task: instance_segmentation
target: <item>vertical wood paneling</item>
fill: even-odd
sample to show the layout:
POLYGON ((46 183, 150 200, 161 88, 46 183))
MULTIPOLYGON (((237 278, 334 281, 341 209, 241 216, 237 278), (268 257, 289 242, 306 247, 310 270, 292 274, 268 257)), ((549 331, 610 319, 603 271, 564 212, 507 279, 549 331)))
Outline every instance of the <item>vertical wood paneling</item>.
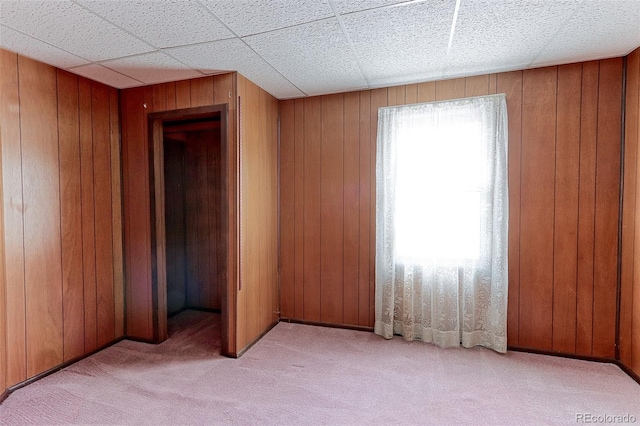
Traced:
POLYGON ((578 204, 578 197, 580 146, 580 110, 574 107, 580 99, 581 91, 582 64, 577 63, 558 67, 556 125, 555 212, 553 258, 554 270, 553 310, 553 350, 572 354, 575 350, 575 334, 577 313, 576 308, 577 262, 578 204))
MULTIPOLYGON (((200 238, 199 243, 201 250, 187 243, 188 259, 193 260, 196 253, 198 263, 187 261, 188 281, 200 280, 205 284, 196 292, 187 290, 187 305, 198 306, 201 300, 208 307, 217 300, 217 289, 208 286, 212 282, 207 272, 214 271, 215 277, 223 273, 223 280, 227 283, 225 327, 223 352, 236 353, 236 309, 242 309, 242 296, 236 300, 237 277, 236 264, 237 196, 235 187, 237 183, 236 130, 236 74, 209 77, 141 88, 121 90, 124 198, 125 216, 125 252, 127 256, 126 270, 128 286, 126 295, 127 317, 127 331, 130 336, 145 339, 153 339, 153 312, 151 286, 149 191, 149 148, 147 134, 147 113, 173 107, 181 109, 229 102, 228 130, 229 153, 224 156, 224 168, 229 189, 225 194, 229 203, 228 215, 224 220, 231 230, 223 259, 226 267, 218 268, 217 254, 212 253, 211 248, 214 244, 207 238, 200 238)), ((194 169, 187 168, 187 181, 201 184, 192 194, 187 184, 187 206, 200 207, 202 213, 193 224, 187 219, 187 237, 207 236, 211 222, 216 222, 216 217, 209 209, 209 204, 215 201, 216 194, 209 191, 206 184, 211 180, 205 170, 210 161, 205 148, 201 155, 187 145, 185 162, 200 160, 202 164, 194 169)))
POLYGON ((638 163, 638 143, 640 85, 640 49, 637 49, 627 57, 625 107, 624 184, 622 230, 621 277, 620 318, 620 361, 631 368, 633 356, 633 299, 635 280, 638 269, 636 265, 636 222, 638 163))
POLYGON ((151 339, 150 320, 150 312, 151 301, 148 290, 151 282, 150 271, 150 237, 148 179, 148 146, 146 127, 145 88, 136 88, 121 92, 122 127, 124 183, 125 228, 126 282, 132 284, 127 286, 126 304, 127 310, 127 335, 135 337, 151 339))
MULTIPOLYGON (((305 127, 304 112, 304 99, 298 99, 294 101, 295 105, 294 117, 295 121, 294 130, 294 154, 295 158, 294 175, 295 208, 294 215, 294 243, 296 256, 295 259, 294 279, 295 284, 294 293, 294 301, 295 305, 294 314, 294 318, 304 318, 304 250, 305 220, 304 212, 305 184, 305 173, 304 169, 305 161, 305 148, 304 131, 305 127)), ((284 122, 285 117, 281 115, 281 128, 284 122)), ((283 227, 279 232, 283 233, 283 227)))
POLYGON ((190 80, 191 84, 191 107, 195 107, 209 105, 213 105, 214 95, 214 77, 205 77, 197 79, 190 80))
POLYGON ((435 101, 436 99, 436 82, 426 82, 418 84, 418 102, 421 103, 435 101))
MULTIPOLYGON (((333 293, 334 280, 321 282, 322 296, 310 296, 307 278, 319 275, 308 255, 315 256, 320 245, 323 265, 326 255, 342 261, 343 324, 373 326, 374 267, 375 259, 375 156, 378 107, 503 92, 507 97, 509 121, 509 282, 508 345, 570 353, 591 354, 593 324, 606 317, 611 319, 611 311, 593 304, 595 217, 598 213, 601 238, 610 242, 617 236, 617 205, 615 176, 619 177, 619 157, 619 137, 616 143, 614 126, 620 126, 620 110, 599 118, 602 109, 611 109, 612 101, 599 100, 598 93, 611 87, 615 93, 621 82, 620 73, 607 79, 599 77, 599 62, 594 62, 394 87, 344 94, 343 126, 342 139, 326 123, 330 121, 340 127, 340 119, 325 119, 327 114, 340 114, 340 107, 323 108, 318 114, 317 104, 326 105, 338 96, 324 96, 294 100, 295 112, 281 115, 281 127, 295 136, 281 138, 282 150, 295 164, 288 169, 304 172, 306 186, 301 196, 281 192, 281 202, 297 211, 304 206, 305 222, 299 227, 290 220, 281 221, 283 235, 291 232, 304 250, 296 246, 295 253, 304 253, 304 286, 294 279, 293 295, 304 294, 305 310, 301 312, 295 304, 293 318, 317 322, 317 317, 309 316, 306 307, 325 302, 325 293, 333 293), (318 190, 323 194, 328 192, 324 181, 310 185, 311 167, 318 167, 317 140, 322 142, 321 169, 324 176, 327 161, 342 162, 344 215, 342 247, 331 251, 314 237, 318 224, 309 220, 309 206, 318 190), (350 211, 359 204, 357 248, 354 247, 350 211), (354 118, 350 97, 359 96, 359 115, 358 130, 353 123, 354 118), (355 175, 353 156, 358 157, 359 192, 349 192, 355 175), (342 141, 342 154, 325 155, 331 144, 342 141), (358 304, 354 307, 355 284, 350 283, 357 274, 358 304), (596 207, 596 175, 598 175, 600 202, 596 207), (598 139, 598 169, 596 173, 596 135, 598 139), (605 177, 599 175, 604 166, 608 171, 605 177), (358 268, 350 266, 356 257, 358 268), (324 124, 319 130, 318 121, 324 124)), ((602 294, 598 296, 606 305, 615 295, 616 279, 611 273, 611 262, 600 258, 602 294)), ((612 335, 594 335, 601 345, 612 335)), ((324 237, 326 220, 321 225, 324 237)))
MULTIPOLYGON (((225 292, 223 287, 226 282, 235 289, 235 281, 228 279, 227 261, 228 243, 224 235, 227 218, 222 216, 223 212, 220 208, 216 208, 216 214, 218 215, 216 236, 217 258, 217 283, 215 293, 217 303, 213 306, 222 308, 223 298, 225 292)), ((234 103, 236 75, 231 73, 226 74, 216 75, 214 83, 214 104, 229 104, 228 127, 227 129, 228 145, 232 146, 236 133, 234 125, 236 116, 234 103)), ((221 206, 223 202, 224 191, 222 187, 225 178, 230 179, 227 175, 227 171, 223 156, 221 142, 218 138, 216 147, 215 166, 217 179, 216 190, 216 206, 221 206)), ((228 206, 230 211, 234 208, 236 204, 228 206)))
POLYGON ((360 158, 359 146, 360 128, 360 96, 358 92, 344 94, 343 148, 344 152, 343 159, 344 216, 343 279, 343 315, 342 322, 348 324, 358 324, 359 318, 359 239, 360 227, 359 218, 360 202, 359 198, 360 190, 360 172, 359 168, 360 158))
POLYGON ((197 151, 195 167, 197 171, 196 188, 196 200, 197 230, 198 281, 197 288, 199 305, 209 300, 210 292, 210 268, 209 245, 209 230, 210 225, 209 221, 208 188, 208 174, 206 150, 206 144, 210 141, 201 140, 201 135, 197 135, 198 140, 192 142, 197 144, 197 151))
POLYGON ((522 141, 522 157, 528 159, 521 164, 521 184, 520 307, 519 341, 522 346, 552 349, 553 269, 553 251, 548 249, 553 246, 554 224, 554 188, 556 101, 557 72, 555 68, 543 68, 532 70, 525 70, 523 74, 522 141))
POLYGON ((11 386, 26 379, 26 328, 24 262, 24 236, 23 217, 24 205, 22 193, 23 184, 22 173, 20 114, 20 100, 18 82, 18 56, 0 48, 0 131, 2 162, 2 178, 4 229, 6 296, 6 360, 7 366, 6 385, 11 386))
POLYGON ((82 202, 81 193, 81 175, 78 106, 78 76, 59 70, 57 74, 58 94, 58 113, 60 164, 60 193, 61 215, 62 255, 64 330, 64 362, 84 354, 84 311, 83 288, 83 255, 82 212, 80 208, 82 202))
POLYGON ((600 61, 600 73, 599 88, 607 88, 599 90, 598 103, 598 122, 596 160, 596 189, 594 275, 594 298, 593 355, 603 357, 613 358, 615 353, 616 307, 617 256, 618 250, 618 226, 620 178, 620 147, 621 127, 620 123, 622 95, 622 57, 600 61))
POLYGON ((247 296, 246 287, 244 286, 245 276, 243 272, 242 251, 246 245, 246 216, 242 218, 242 213, 244 209, 242 197, 243 185, 246 181, 244 177, 244 172, 242 162, 242 143, 246 135, 245 116, 246 118, 246 84, 247 80, 238 76, 236 86, 238 115, 237 120, 238 135, 234 145, 237 154, 237 158, 235 163, 236 167, 238 191, 236 197, 233 201, 238 203, 236 213, 233 217, 237 220, 238 229, 236 234, 237 238, 237 251, 238 267, 236 272, 238 275, 237 295, 236 330, 236 347, 244 347, 247 343, 247 296))
POLYGON ((123 233, 122 201, 121 156, 120 129, 118 97, 118 93, 116 89, 110 89, 110 132, 111 156, 112 220, 113 242, 113 274, 114 280, 113 284, 114 292, 114 338, 118 338, 124 336, 125 332, 124 315, 124 288, 123 233))
POLYGON ((274 99, 263 90, 239 74, 237 91, 241 101, 241 149, 240 158, 242 171, 241 194, 241 258, 242 290, 238 292, 237 331, 237 347, 239 351, 253 341, 265 330, 272 325, 277 316, 278 305, 277 288, 278 273, 277 268, 277 124, 277 107, 274 99))
POLYGON ((481 75, 479 76, 469 77, 465 79, 465 90, 464 97, 470 97, 486 95, 490 94, 489 81, 490 75, 481 75))
POLYGON ((95 237, 96 275, 97 329, 97 342, 98 348, 113 340, 115 333, 115 320, 113 262, 112 202, 111 173, 109 90, 106 86, 94 84, 92 88, 92 111, 94 168, 93 172, 95 189, 95 225, 96 233, 95 237))
POLYGON ((412 104, 417 103, 418 95, 418 84, 411 84, 406 86, 405 97, 405 103, 408 104, 412 104))
POLYGON ((118 110, 117 101, 112 108, 110 96, 118 94, 115 90, 43 64, 0 49, 0 128, 2 143, 2 223, 0 251, 7 249, 2 255, 3 273, 7 286, 0 286, 1 325, 0 388, 11 386, 87 353, 85 329, 92 328, 96 340, 97 310, 104 306, 110 313, 101 326, 110 330, 101 343, 109 343, 115 339, 114 292, 114 274, 123 270, 115 261, 111 213, 112 197, 120 194, 120 186, 112 187, 111 175, 112 159, 111 144, 119 141, 118 110), (95 226, 93 215, 85 221, 83 205, 93 205, 94 194, 99 192, 105 201, 101 206, 107 225, 95 226), (85 250, 94 255, 101 252, 101 247, 107 247, 106 260, 99 256, 97 261, 107 268, 98 287, 95 277, 95 262, 87 269, 89 281, 85 275, 85 250), (96 295, 107 293, 111 295, 97 306, 96 295), (85 234, 84 227, 91 220, 91 232, 85 234), (93 290, 93 298, 86 299, 87 289, 93 290), (86 316, 87 300, 93 311, 86 316), (92 101, 92 85, 97 99, 92 101), (94 163, 105 166, 94 170, 94 163))
MULTIPOLYGON (((184 218, 178 219, 178 213, 172 211, 173 223, 177 220, 183 220, 185 224, 186 292, 187 298, 185 306, 189 307, 209 309, 220 309, 220 286, 224 280, 225 266, 221 265, 226 258, 221 236, 223 231, 222 212, 220 201, 221 187, 220 152, 220 132, 216 129, 187 131, 184 135, 184 153, 185 182, 171 196, 184 195, 184 218)), ((181 270, 181 265, 171 265, 181 270)))
MULTIPOLYGON (((4 390, 7 386, 6 378, 7 370, 6 356, 7 352, 6 343, 6 290, 5 267, 5 252, 4 248, 5 244, 4 233, 4 212, 2 176, 2 158, 0 153, 0 272, 0 302, 3 312, 0 316, 0 389, 4 390)), ((3 100, 0 96, 0 117, 3 109, 2 105, 3 100)), ((3 87, 3 83, 0 78, 0 91, 3 87)), ((3 65, 0 63, 0 71, 3 70, 3 65)), ((0 142, 3 135, 0 130, 0 142)), ((0 61, 4 59, 0 56, 0 61)), ((1 125, 1 117, 0 119, 0 127, 1 125)))
POLYGON ((219 204, 217 200, 217 194, 219 190, 218 174, 219 166, 215 161, 220 157, 216 153, 217 148, 219 150, 220 139, 219 135, 212 135, 210 140, 205 144, 205 148, 207 164, 207 176, 208 180, 207 184, 207 188, 209 224, 209 252, 210 275, 209 288, 210 286, 208 305, 214 308, 220 309, 220 305, 218 288, 219 284, 218 269, 218 237, 221 231, 218 225, 219 208, 219 204))
POLYGON ((588 62, 583 64, 582 81, 580 167, 579 192, 578 241, 578 263, 576 352, 580 354, 591 355, 592 350, 593 307, 594 247, 595 189, 596 165, 596 140, 598 108, 598 84, 599 62, 588 62))
POLYGON ((359 195, 360 199, 359 214, 359 255, 358 306, 358 325, 368 325, 370 320, 370 284, 372 280, 370 276, 370 239, 375 237, 370 237, 371 221, 375 219, 371 215, 371 170, 372 166, 371 159, 371 151, 372 147, 370 142, 371 128, 370 124, 371 120, 371 91, 364 91, 360 93, 359 118, 359 151, 360 155, 359 166, 359 195))
POLYGON ((184 171, 185 165, 185 144, 171 139, 165 134, 164 141, 165 212, 166 217, 165 240, 167 271, 167 311, 168 315, 178 312, 186 307, 187 284, 186 279, 186 200, 184 171))
POLYGON ((183 80, 175 83, 175 98, 176 96, 175 104, 177 109, 187 108, 191 107, 191 80, 183 80))
POLYGON ((321 303, 321 321, 332 323, 343 323, 343 279, 344 264, 343 262, 344 244, 344 152, 343 141, 344 95, 334 95, 322 97, 321 162, 321 175, 320 184, 321 198, 320 202, 321 254, 320 281, 321 303))
POLYGON ((83 249, 84 303, 85 323, 85 350, 90 351, 97 349, 97 322, 96 311, 97 307, 96 280, 95 231, 95 212, 93 159, 93 135, 91 106, 91 81, 81 78, 79 82, 79 94, 80 116, 79 123, 80 139, 81 173, 82 219, 83 249))
POLYGON ((280 282, 281 316, 288 318, 295 317, 295 265, 296 261, 295 238, 295 119, 295 100, 280 102, 279 108, 281 118, 280 143, 280 239, 281 250, 280 263, 281 273, 280 282))
POLYGON ((26 316, 27 376, 31 376, 60 364, 63 360, 62 272, 61 261, 59 162, 57 117, 56 72, 53 67, 19 56, 20 123, 22 143, 22 162, 29 166, 22 169, 24 206, 30 206, 23 212, 24 222, 25 282, 26 316))
POLYGON ((198 145, 191 143, 187 143, 185 150, 185 170, 186 178, 185 187, 186 217, 185 221, 186 225, 186 254, 187 258, 186 269, 187 291, 187 306, 199 306, 200 295, 199 290, 199 284, 200 280, 199 275, 198 236, 199 235, 198 224, 198 215, 195 213, 198 211, 197 192, 198 172, 197 163, 198 145))
MULTIPOLYGON (((259 254, 258 258, 259 264, 259 279, 258 302, 257 310, 259 314, 257 320, 258 326, 255 336, 259 335, 261 329, 261 325, 267 323, 271 308, 268 295, 270 281, 268 279, 269 272, 268 257, 268 248, 269 244, 268 237, 269 232, 266 227, 270 211, 268 207, 268 192, 270 183, 269 174, 267 167, 269 160, 269 148, 266 136, 262 143, 258 143, 254 149, 258 158, 257 162, 261 171, 262 178, 257 186, 260 192, 256 197, 258 202, 256 205, 267 207, 267 210, 259 216, 258 220, 259 232, 259 254)), ((256 85, 255 88, 259 91, 257 116, 253 118, 257 123, 258 127, 258 134, 266 135, 267 131, 266 123, 268 112, 267 113, 268 106, 266 100, 267 94, 256 85)))
POLYGON ((166 84, 157 84, 152 86, 153 111, 167 111, 167 101, 166 84))
POLYGON ((394 86, 396 87, 391 87, 387 89, 387 103, 389 106, 402 105, 406 104, 405 99, 406 91, 405 86, 394 86))
POLYGON ((321 98, 309 98, 304 101, 304 131, 305 135, 304 166, 304 280, 303 288, 304 298, 304 317, 310 321, 320 321, 321 294, 320 289, 321 257, 321 219, 320 215, 321 207, 321 154, 322 109, 321 98))
POLYGON ((260 146, 252 146, 257 143, 257 134, 259 130, 259 125, 256 120, 251 118, 256 116, 259 109, 259 90, 248 79, 245 84, 245 106, 244 117, 245 130, 242 145, 241 157, 243 180, 241 191, 243 195, 242 199, 243 207, 242 220, 244 220, 243 233, 245 237, 242 255, 243 274, 244 278, 243 286, 246 293, 247 309, 246 313, 247 323, 245 341, 249 343, 252 336, 259 332, 260 304, 260 254, 261 228, 259 224, 260 216, 258 210, 249 208, 249 204, 261 205, 260 152, 260 146))
POLYGON ((625 165, 623 211, 622 258, 621 294, 620 317, 620 361, 640 375, 640 265, 640 235, 638 221, 640 217, 637 201, 638 180, 640 176, 638 172, 638 144, 640 140, 640 49, 637 49, 627 57, 625 112, 625 154, 624 159, 625 165))
POLYGON ((442 100, 463 98, 465 95, 466 78, 460 78, 456 79, 439 81, 435 82, 435 100, 442 100))
POLYGON ((166 110, 172 110, 177 109, 176 104, 176 83, 174 82, 164 83, 165 88, 166 100, 166 110))
POLYGON ((509 234, 508 261, 509 265, 508 278, 509 279, 507 321, 507 336, 509 345, 519 345, 519 337, 520 273, 520 213, 521 199, 520 190, 521 186, 522 120, 522 84, 523 74, 521 70, 498 75, 496 84, 498 93, 506 93, 509 126, 508 133, 508 171, 509 193, 509 234))
MULTIPOLYGON (((7 352, 6 343, 6 282, 4 273, 5 269, 4 231, 4 227, 2 179, 2 162, 0 156, 0 241, 0 271, 3 271, 0 274, 0 304, 3 308, 3 313, 0 317, 0 389, 6 389, 7 385, 6 378, 7 371, 6 354, 7 352)), ((0 65, 0 70, 2 69, 2 65, 0 65)), ((3 85, 0 81, 0 87, 3 85)), ((0 106, 2 102, 0 98, 0 106)))

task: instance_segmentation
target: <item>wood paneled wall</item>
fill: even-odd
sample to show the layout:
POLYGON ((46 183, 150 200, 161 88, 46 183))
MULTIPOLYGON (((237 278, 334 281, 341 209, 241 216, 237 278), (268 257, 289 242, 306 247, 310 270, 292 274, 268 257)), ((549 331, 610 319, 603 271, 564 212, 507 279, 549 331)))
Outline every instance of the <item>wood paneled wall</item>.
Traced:
POLYGON ((612 358, 615 354, 618 206, 621 138, 622 58, 402 86, 280 102, 281 138, 280 157, 281 301, 282 317, 307 321, 373 327, 374 313, 375 209, 375 157, 377 108, 506 92, 509 118, 509 182, 510 188, 508 341, 511 346, 612 358))
POLYGON ((638 204, 638 189, 640 189, 640 158, 638 150, 640 139, 640 49, 635 49, 627 58, 625 134, 623 220, 622 247, 622 260, 620 311, 620 360, 640 376, 640 218, 638 204))
POLYGON ((238 74, 238 94, 240 101, 240 159, 241 187, 240 200, 241 218, 240 241, 240 288, 238 292, 237 331, 238 350, 244 348, 253 341, 278 320, 279 311, 277 243, 278 239, 278 172, 277 135, 278 101, 249 80, 238 74))
POLYGON ((226 263, 226 251, 221 233, 223 229, 223 212, 221 206, 222 186, 220 132, 219 127, 218 130, 181 132, 182 141, 173 141, 165 134, 165 170, 167 277, 168 314, 187 308, 221 309, 220 285, 224 282, 226 263))
MULTIPOLYGON (((228 128, 229 156, 228 163, 225 168, 229 173, 229 225, 232 230, 235 225, 236 188, 235 173, 236 168, 235 135, 235 74, 229 73, 215 76, 122 90, 121 95, 123 180, 126 267, 125 274, 128 285, 126 293, 127 309, 127 336, 150 340, 153 338, 151 276, 151 259, 149 177, 149 150, 147 113, 229 103, 229 124, 228 128)), ((228 293, 230 298, 234 297, 236 236, 232 232, 228 242, 231 255, 228 261, 228 293)), ((234 318, 230 318, 229 341, 234 348, 235 331, 234 318)))
POLYGON ((118 94, 116 90, 4 50, 0 50, 0 113, 3 209, 4 280, 5 288, 0 289, 3 320, 0 327, 6 322, 6 339, 0 339, 1 359, 6 365, 5 386, 11 386, 65 362, 86 354, 124 335, 124 318, 118 94))
POLYGON ((125 216, 125 251, 127 258, 127 335, 143 339, 152 339, 152 304, 150 255, 151 251, 149 209, 149 152, 147 134, 147 113, 193 107, 229 103, 228 156, 224 171, 227 175, 229 212, 226 220, 231 231, 228 243, 227 278, 228 304, 238 310, 229 317, 228 340, 231 354, 236 354, 271 325, 278 318, 277 246, 277 100, 240 75, 234 73, 125 90, 121 92, 125 216), (242 199, 242 234, 244 239, 240 250, 237 242, 239 227, 237 207, 242 199), (237 108, 237 95, 241 98, 242 128, 239 135, 236 130, 237 108), (237 191, 239 175, 239 160, 243 168, 242 195, 237 191), (239 140, 242 140, 243 153, 238 153, 239 140), (242 278, 238 275, 241 263, 242 278))
POLYGON ((184 142, 172 139, 165 133, 164 138, 164 168, 165 190, 165 223, 167 283, 167 314, 171 315, 185 309, 187 305, 187 293, 186 266, 187 262, 186 237, 186 226, 185 153, 186 149, 184 142))
POLYGON ((208 309, 221 309, 220 287, 226 273, 225 269, 226 249, 222 243, 223 221, 221 205, 222 177, 220 135, 219 131, 197 132, 187 134, 185 163, 188 177, 186 181, 187 213, 187 306, 208 309))

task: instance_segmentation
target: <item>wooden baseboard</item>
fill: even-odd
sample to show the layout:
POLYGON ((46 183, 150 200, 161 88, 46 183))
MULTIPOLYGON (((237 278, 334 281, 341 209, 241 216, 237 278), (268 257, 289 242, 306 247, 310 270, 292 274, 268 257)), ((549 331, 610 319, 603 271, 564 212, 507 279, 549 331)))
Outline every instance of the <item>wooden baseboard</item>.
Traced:
POLYGON ((508 346, 508 350, 520 352, 529 353, 575 359, 593 362, 606 363, 613 364, 617 366, 640 385, 640 376, 619 360, 611 358, 575 354, 553 351, 535 349, 516 346, 508 346))
POLYGON ((285 322, 299 324, 317 326, 332 328, 346 329, 350 330, 361 331, 373 332, 374 328, 367 326, 361 326, 341 324, 337 324, 322 322, 318 322, 301 320, 289 318, 280 318, 280 322, 285 322))
POLYGON ((616 359, 616 363, 618 366, 620 368, 628 375, 640 385, 640 375, 639 375, 630 368, 620 361, 616 359))
POLYGON ((1 393, 0 394, 0 406, 4 400, 9 396, 10 392, 9 390, 5 390, 1 393))
POLYGON ((263 337, 277 325, 281 320, 277 319, 269 326, 265 330, 242 349, 235 353, 222 354, 225 356, 232 358, 239 358, 243 355, 254 345, 263 337))
POLYGON ((617 360, 613 359, 614 358, 599 357, 587 355, 574 354, 570 353, 555 351, 530 348, 512 345, 508 345, 507 349, 512 351, 544 355, 575 359, 594 362, 607 363, 617 363, 617 360))
POLYGON ((90 352, 67 361, 52 368, 27 379, 8 388, 0 395, 0 404, 13 392, 28 385, 52 374, 75 363, 109 347, 125 339, 125 337, 120 337, 90 352))

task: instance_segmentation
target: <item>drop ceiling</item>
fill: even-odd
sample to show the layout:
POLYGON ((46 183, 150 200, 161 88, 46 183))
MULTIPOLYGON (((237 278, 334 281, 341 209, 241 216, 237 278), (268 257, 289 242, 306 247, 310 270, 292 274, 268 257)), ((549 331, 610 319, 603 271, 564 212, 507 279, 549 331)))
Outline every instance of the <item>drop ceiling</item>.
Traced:
POLYGON ((640 45, 640 0, 221 0, 64 0, 58 1, 0 0, 0 45, 4 48, 118 88, 124 88, 198 77, 236 70, 280 99, 349 91, 612 57, 625 55, 640 45))

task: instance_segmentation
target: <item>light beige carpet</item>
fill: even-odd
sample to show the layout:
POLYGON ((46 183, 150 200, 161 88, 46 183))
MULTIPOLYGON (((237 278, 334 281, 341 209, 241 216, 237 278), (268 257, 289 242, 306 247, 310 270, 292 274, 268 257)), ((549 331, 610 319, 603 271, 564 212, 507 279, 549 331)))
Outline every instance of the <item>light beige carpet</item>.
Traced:
POLYGON ((238 361, 219 356, 219 315, 188 311, 170 319, 170 339, 157 346, 137 342, 123 341, 63 370, 13 393, 0 407, 0 425, 34 424, 272 424, 276 425, 331 424, 395 425, 410 424, 488 424, 505 425, 578 424, 589 416, 633 416, 640 424, 640 386, 614 365, 513 352, 502 355, 486 349, 443 349, 419 342, 408 343, 399 338, 387 341, 371 333, 284 323, 280 323, 238 361))

